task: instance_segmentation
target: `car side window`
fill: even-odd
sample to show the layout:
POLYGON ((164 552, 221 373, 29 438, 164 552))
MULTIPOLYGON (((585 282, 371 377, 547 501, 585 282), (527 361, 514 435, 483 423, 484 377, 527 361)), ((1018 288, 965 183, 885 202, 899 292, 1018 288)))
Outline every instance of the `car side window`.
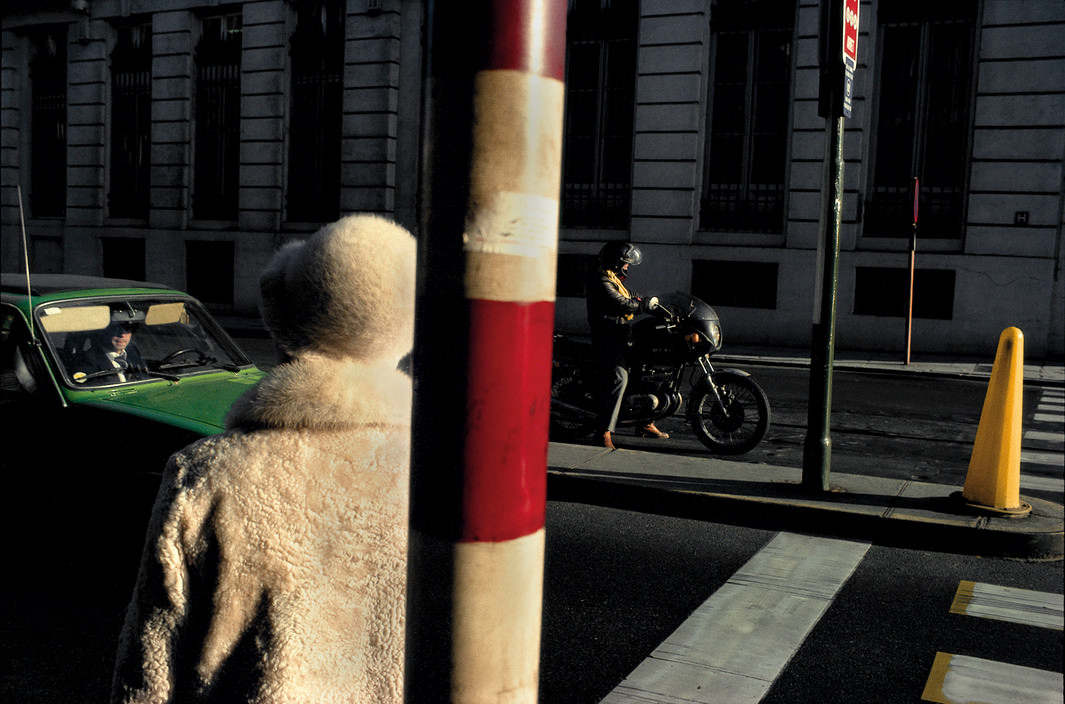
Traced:
POLYGON ((40 354, 31 341, 28 329, 20 315, 12 309, 5 307, 0 310, 0 391, 5 402, 34 397, 40 394, 45 386, 44 372, 40 367, 40 354))

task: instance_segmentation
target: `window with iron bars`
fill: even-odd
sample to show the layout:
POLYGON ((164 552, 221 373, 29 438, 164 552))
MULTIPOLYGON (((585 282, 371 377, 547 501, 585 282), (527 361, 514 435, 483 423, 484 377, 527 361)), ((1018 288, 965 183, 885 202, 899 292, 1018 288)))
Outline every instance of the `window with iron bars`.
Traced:
POLYGON ((31 150, 30 160, 31 178, 29 200, 29 210, 34 217, 62 217, 65 213, 66 184, 67 70, 66 27, 48 27, 32 38, 33 55, 30 65, 31 105, 31 150))
POLYGON ((343 86, 342 82, 345 30, 344 4, 337 2, 312 2, 300 6, 297 25, 291 39, 291 118, 290 122, 287 197, 287 220, 295 222, 321 222, 334 220, 339 216, 341 131, 343 86))
POLYGON ((638 20, 638 2, 634 0, 571 0, 567 23, 566 103, 561 224, 573 227, 627 227, 630 212, 633 126, 636 68, 636 36, 638 20))
POLYGON ((195 90, 196 110, 193 203, 193 217, 200 219, 236 219, 238 207, 239 168, 240 86, 242 36, 242 20, 239 12, 207 17, 202 20, 202 35, 196 50, 196 81, 195 90))
POLYGON ((785 184, 795 2, 785 0, 715 0, 711 5, 712 59, 712 89, 700 217, 700 229, 716 231, 783 233, 785 214, 785 184))
POLYGON ((863 234, 875 237, 908 237, 913 223, 913 177, 919 180, 920 230, 923 236, 944 239, 961 239, 964 227, 964 207, 968 153, 976 2, 934 3, 899 0, 879 5, 880 43, 877 120, 872 136, 875 142, 870 184, 863 210, 863 234))
POLYGON ((126 218, 147 218, 149 210, 150 183, 152 31, 150 21, 117 27, 115 47, 111 55, 111 89, 112 95, 109 209, 111 217, 126 218))

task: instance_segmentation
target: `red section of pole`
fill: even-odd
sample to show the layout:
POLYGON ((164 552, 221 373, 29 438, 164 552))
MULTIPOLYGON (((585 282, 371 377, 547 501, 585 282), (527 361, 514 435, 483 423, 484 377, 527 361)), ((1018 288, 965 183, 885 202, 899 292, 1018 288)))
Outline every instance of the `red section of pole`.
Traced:
POLYGON ((560 80, 564 79, 566 2, 535 0, 492 0, 486 4, 493 32, 489 37, 489 51, 483 68, 489 70, 517 70, 560 80))
POLYGON ((546 502, 546 461, 554 306, 552 301, 529 304, 489 301, 470 301, 470 354, 466 449, 462 541, 503 541, 527 535, 543 528, 546 502))

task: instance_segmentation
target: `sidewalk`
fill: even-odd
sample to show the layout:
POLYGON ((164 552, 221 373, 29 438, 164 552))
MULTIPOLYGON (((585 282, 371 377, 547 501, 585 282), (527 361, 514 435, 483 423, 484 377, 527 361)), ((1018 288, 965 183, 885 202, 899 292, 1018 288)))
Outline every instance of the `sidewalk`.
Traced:
POLYGON ((572 501, 681 516, 771 530, 806 531, 909 548, 1027 559, 1058 559, 1064 553, 1065 510, 1060 504, 1022 496, 1033 510, 1024 518, 978 515, 952 497, 961 487, 884 478, 833 473, 830 478, 831 492, 823 493, 802 487, 802 469, 620 449, 616 450, 551 442, 548 460, 548 497, 553 500, 572 501))

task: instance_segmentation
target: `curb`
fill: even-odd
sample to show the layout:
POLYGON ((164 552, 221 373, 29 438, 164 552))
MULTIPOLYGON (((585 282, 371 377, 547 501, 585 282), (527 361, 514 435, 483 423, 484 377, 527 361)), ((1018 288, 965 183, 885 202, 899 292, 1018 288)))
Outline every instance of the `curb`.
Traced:
MULTIPOLYGON (((719 492, 671 489, 635 482, 583 476, 578 472, 548 467, 548 499, 581 503, 710 521, 758 529, 814 533, 896 547, 1028 560, 1060 560, 1065 554, 1065 507, 1048 501, 1024 497, 1032 506, 1031 516, 1021 519, 976 516, 959 512, 949 495, 924 497, 918 510, 899 497, 886 497, 882 505, 843 505, 804 493, 801 487, 775 485, 777 496, 743 496, 719 492)), ((846 497, 846 490, 833 496, 846 497)))

